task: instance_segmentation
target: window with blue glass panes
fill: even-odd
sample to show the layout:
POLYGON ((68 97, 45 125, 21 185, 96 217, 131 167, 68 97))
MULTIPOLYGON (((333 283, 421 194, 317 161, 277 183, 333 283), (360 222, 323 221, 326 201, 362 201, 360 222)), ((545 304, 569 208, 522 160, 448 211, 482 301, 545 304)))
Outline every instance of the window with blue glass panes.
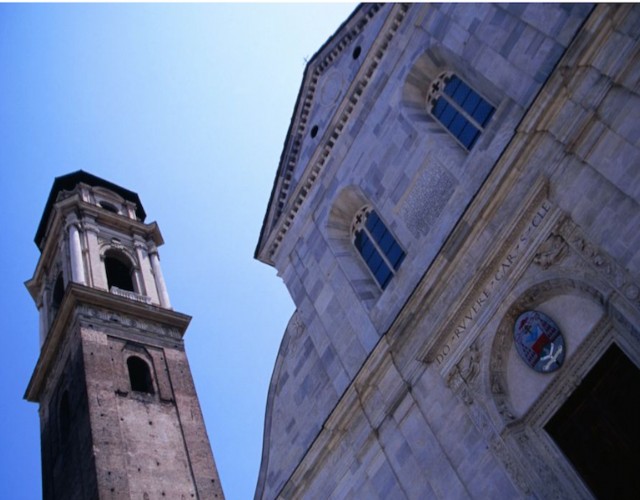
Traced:
POLYGON ((375 211, 369 207, 364 207, 356 215, 352 228, 354 245, 381 288, 385 289, 404 259, 405 253, 375 211))
POLYGON ((433 83, 428 99, 431 114, 468 150, 472 148, 489 121, 494 111, 494 107, 485 100, 473 89, 457 76, 453 74, 444 74, 433 83))

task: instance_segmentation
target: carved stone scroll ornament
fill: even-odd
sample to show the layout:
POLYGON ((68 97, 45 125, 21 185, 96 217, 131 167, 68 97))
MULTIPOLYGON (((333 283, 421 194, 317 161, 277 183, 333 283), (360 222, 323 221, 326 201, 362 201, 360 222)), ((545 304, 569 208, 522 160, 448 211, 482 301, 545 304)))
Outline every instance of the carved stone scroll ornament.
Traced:
POLYGON ((567 244, 562 237, 556 234, 552 234, 547 239, 539 248, 532 261, 544 269, 546 269, 559 262, 568 254, 568 248, 567 244))
POLYGON ((604 251, 591 243, 586 238, 582 230, 577 224, 567 217, 558 228, 558 232, 572 249, 576 251, 592 269, 596 270, 604 279, 635 307, 637 311, 640 311, 640 288, 631 275, 604 251))
POLYGON ((295 330, 297 335, 301 335, 305 330, 306 328, 304 323, 298 311, 296 311, 292 320, 292 326, 295 330))
POLYGON ((180 340, 182 338, 178 329, 173 327, 169 327, 161 324, 140 319, 134 319, 127 315, 118 314, 104 309, 85 305, 81 305, 78 309, 80 316, 88 320, 95 319, 100 320, 106 324, 115 323, 122 327, 132 328, 144 332, 149 332, 164 338, 175 340, 180 340))
POLYGON ((476 340, 465 352, 458 363, 454 367, 449 374, 447 378, 447 385, 452 389, 454 393, 458 395, 467 406, 473 404, 472 386, 479 372, 480 353, 476 340))
POLYGON ((474 425, 481 434, 497 459, 501 461, 514 483, 526 497, 531 497, 532 491, 525 472, 505 443, 503 439, 496 431, 487 414, 486 408, 480 400, 474 402, 474 392, 480 369, 480 351, 477 339, 466 351, 447 377, 447 384, 452 390, 468 408, 468 414, 474 425))
POLYGON ((303 344, 306 342, 311 342, 309 335, 306 335, 307 328, 304 321, 304 318, 300 310, 295 310, 286 327, 284 336, 281 347, 281 353, 277 356, 297 356, 304 349, 303 344))

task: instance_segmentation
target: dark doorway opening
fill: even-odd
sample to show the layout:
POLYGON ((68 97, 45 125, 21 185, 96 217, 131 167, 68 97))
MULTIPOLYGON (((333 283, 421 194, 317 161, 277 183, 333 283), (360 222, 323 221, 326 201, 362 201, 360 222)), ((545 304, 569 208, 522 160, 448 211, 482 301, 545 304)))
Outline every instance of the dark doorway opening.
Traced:
POLYGON ((636 499, 640 490, 640 371, 628 357, 614 344, 609 348, 563 405, 544 428, 559 446, 596 497, 611 499, 636 499))

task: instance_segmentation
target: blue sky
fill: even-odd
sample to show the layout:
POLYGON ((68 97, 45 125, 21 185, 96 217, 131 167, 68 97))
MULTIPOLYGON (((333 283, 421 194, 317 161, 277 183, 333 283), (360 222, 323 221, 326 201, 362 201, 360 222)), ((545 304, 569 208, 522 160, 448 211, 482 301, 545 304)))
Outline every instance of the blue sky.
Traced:
POLYGON ((166 243, 159 250, 172 304, 176 310, 194 316, 186 336, 186 347, 222 483, 229 500, 253 497, 260 459, 266 394, 280 340, 294 307, 275 270, 252 259, 305 64, 354 9, 355 4, 60 4, 0 4, 0 212, 4 217, 0 237, 3 361, 0 366, 3 400, 0 416, 0 497, 15 500, 41 498, 38 405, 21 400, 38 355, 38 313, 23 283, 33 275, 39 254, 33 240, 54 177, 82 169, 139 193, 149 222, 157 220, 166 243))

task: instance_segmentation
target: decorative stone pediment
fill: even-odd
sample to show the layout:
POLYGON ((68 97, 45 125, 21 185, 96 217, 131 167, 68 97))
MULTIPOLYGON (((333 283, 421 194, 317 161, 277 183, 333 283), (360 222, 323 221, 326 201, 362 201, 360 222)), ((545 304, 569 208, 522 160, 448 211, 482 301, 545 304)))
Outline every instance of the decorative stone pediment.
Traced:
POLYGON ((369 84, 407 12, 408 5, 394 5, 365 4, 357 8, 352 15, 312 58, 307 65, 282 154, 271 197, 256 251, 256 258, 272 265, 272 259, 300 206, 314 185, 340 137, 346 131, 348 122, 354 113, 365 89, 369 84))

